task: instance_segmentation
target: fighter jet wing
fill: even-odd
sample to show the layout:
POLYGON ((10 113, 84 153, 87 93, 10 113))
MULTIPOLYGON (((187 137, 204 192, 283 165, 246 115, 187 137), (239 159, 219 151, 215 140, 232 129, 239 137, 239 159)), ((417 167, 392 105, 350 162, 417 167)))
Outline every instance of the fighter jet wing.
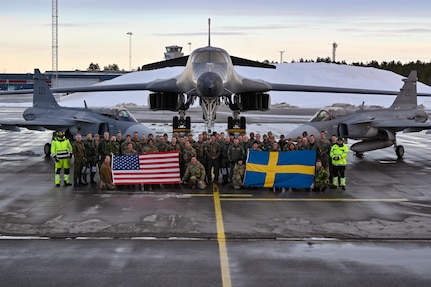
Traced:
POLYGON ((20 128, 26 128, 32 130, 44 131, 45 129, 52 130, 71 127, 76 125, 76 121, 72 120, 60 119, 45 118, 47 119, 39 119, 31 121, 27 121, 22 119, 18 119, 14 120, 15 119, 4 120, 0 121, 0 129, 15 131, 20 131, 20 128))
POLYGON ((46 129, 53 130, 78 126, 83 123, 86 124, 97 124, 102 122, 97 120, 93 118, 87 118, 84 116, 80 116, 79 112, 72 118, 51 117, 47 116, 47 117, 38 118, 34 120, 14 119, 9 119, 0 121, 0 129, 16 131, 21 130, 18 128, 26 128, 32 130, 37 130, 42 131, 46 129))
POLYGON ((410 120, 404 119, 393 119, 389 120, 379 121, 371 124, 373 127, 380 128, 388 129, 405 130, 405 132, 415 132, 423 130, 431 129, 431 122, 415 122, 410 120))

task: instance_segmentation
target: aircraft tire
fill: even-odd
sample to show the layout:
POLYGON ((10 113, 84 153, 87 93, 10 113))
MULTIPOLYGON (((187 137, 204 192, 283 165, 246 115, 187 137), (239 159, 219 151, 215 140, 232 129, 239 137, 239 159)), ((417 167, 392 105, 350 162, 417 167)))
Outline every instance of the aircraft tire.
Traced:
POLYGON ((402 145, 398 145, 397 147, 396 145, 395 151, 398 158, 399 159, 403 158, 404 154, 404 147, 402 145))
POLYGON ((44 150, 45 156, 48 156, 46 157, 50 156, 51 152, 51 145, 50 143, 46 143, 44 146, 44 150))
POLYGON ((246 127, 246 118, 244 117, 240 117, 240 129, 244 129, 245 131, 246 127))
POLYGON ((179 120, 178 116, 174 116, 173 119, 173 130, 178 129, 179 121, 179 120))
POLYGON ((185 119, 185 125, 186 129, 191 130, 191 120, 190 116, 187 116, 185 119))
POLYGON ((228 130, 234 129, 233 128, 233 117, 228 117, 228 130))

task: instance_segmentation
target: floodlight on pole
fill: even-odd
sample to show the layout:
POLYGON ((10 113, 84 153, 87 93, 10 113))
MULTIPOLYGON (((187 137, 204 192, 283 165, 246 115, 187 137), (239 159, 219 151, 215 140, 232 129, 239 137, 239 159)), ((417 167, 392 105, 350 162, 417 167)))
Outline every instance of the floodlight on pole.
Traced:
POLYGON ((133 33, 132 32, 128 32, 125 34, 129 35, 129 71, 132 71, 132 47, 131 49, 132 37, 133 33))

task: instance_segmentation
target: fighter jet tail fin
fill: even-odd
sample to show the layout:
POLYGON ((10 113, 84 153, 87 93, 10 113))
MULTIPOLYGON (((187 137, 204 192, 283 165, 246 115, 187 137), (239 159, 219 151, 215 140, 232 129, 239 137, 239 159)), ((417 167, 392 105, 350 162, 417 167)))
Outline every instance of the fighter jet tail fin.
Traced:
POLYGON ((41 74, 39 70, 40 69, 35 69, 34 74, 34 78, 33 101, 33 106, 35 107, 52 108, 60 107, 59 106, 53 95, 47 82, 46 81, 46 77, 41 74))
POLYGON ((395 109, 417 109, 417 70, 412 70, 407 78, 403 80, 404 84, 393 103, 390 108, 395 109))

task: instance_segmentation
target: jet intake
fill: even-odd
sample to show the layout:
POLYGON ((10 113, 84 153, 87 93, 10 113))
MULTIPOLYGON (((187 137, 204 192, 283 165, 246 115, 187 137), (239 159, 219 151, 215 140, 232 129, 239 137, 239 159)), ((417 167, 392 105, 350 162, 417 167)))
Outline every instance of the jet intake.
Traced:
POLYGON ((394 143, 393 141, 385 140, 365 140, 367 141, 363 141, 353 144, 350 149, 355 152, 363 153, 368 151, 380 149, 392 146, 394 143))
POLYGON ((240 111, 249 111, 254 110, 265 111, 269 109, 270 98, 269 94, 261 93, 242 93, 244 94, 239 94, 239 105, 240 111))
POLYGON ((213 72, 206 72, 199 77, 197 81, 197 91, 200 97, 217 97, 221 96, 221 94, 224 88, 223 86, 223 82, 220 76, 217 74, 213 72))
POLYGON ((149 102, 150 110, 161 110, 178 111, 179 104, 183 104, 179 102, 179 95, 176 93, 156 92, 158 93, 153 93, 149 94, 149 102))

